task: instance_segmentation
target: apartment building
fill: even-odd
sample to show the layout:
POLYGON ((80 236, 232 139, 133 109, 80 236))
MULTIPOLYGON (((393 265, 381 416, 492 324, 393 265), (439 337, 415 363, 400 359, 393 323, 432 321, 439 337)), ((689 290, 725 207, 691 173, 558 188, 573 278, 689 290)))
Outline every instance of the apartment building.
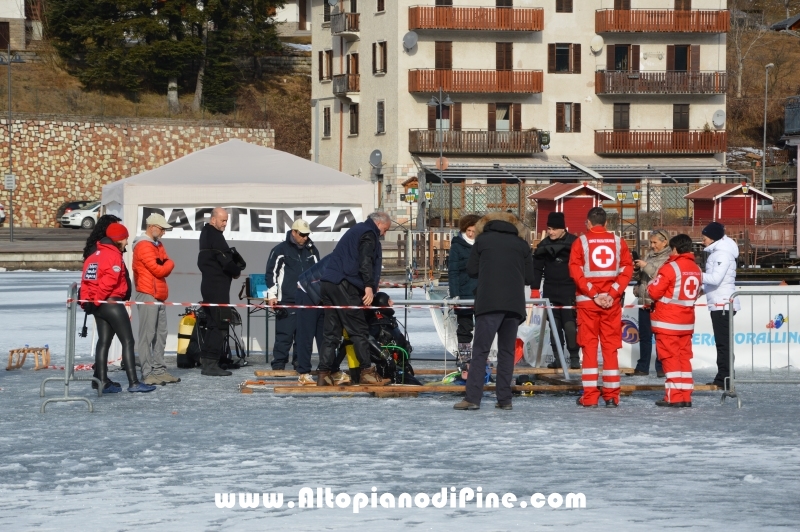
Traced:
POLYGON ((620 182, 707 181, 736 175, 725 167, 726 35, 730 25, 726 0, 312 0, 313 69, 312 160, 376 183, 376 201, 401 219, 410 215, 410 206, 399 201, 399 196, 423 174, 428 182, 516 182, 583 181, 620 182), (379 149, 383 157, 379 168, 370 164, 370 154, 379 149), (448 161, 447 169, 437 169, 440 151, 448 161))
POLYGON ((281 37, 311 37, 311 0, 286 0, 283 6, 275 9, 273 15, 275 20, 278 24, 278 32, 281 37))

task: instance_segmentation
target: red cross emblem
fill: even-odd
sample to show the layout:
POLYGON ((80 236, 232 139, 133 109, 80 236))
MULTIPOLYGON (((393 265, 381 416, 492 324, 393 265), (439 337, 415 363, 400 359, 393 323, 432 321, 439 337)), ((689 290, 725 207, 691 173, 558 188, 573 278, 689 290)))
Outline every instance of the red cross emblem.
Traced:
POLYGON ((699 284, 695 276, 690 276, 684 281, 683 286, 684 294, 690 299, 696 298, 699 288, 699 284))
POLYGON ((592 251, 592 262, 600 268, 605 269, 609 268, 613 263, 615 256, 613 250, 609 247, 605 245, 600 245, 592 251))

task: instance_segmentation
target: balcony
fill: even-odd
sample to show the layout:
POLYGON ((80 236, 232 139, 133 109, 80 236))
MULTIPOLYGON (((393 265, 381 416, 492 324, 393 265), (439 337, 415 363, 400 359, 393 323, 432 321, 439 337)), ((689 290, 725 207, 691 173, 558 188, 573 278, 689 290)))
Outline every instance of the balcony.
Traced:
POLYGON ((725 94, 727 89, 727 72, 711 71, 707 72, 695 71, 661 71, 657 72, 639 71, 597 71, 595 77, 595 94, 725 94))
POLYGON ((409 73, 409 92, 413 93, 438 91, 440 87, 446 92, 455 93, 505 93, 509 94, 520 93, 541 93, 543 89, 543 73, 539 70, 450 70, 425 69, 411 69, 409 73))
POLYGON ((409 30, 462 30, 493 31, 542 31, 544 24, 544 14, 542 8, 455 7, 450 6, 414 6, 409 8, 409 30))
POLYGON ((596 33, 621 32, 664 32, 687 33, 727 33, 730 28, 730 15, 728 10, 668 10, 638 9, 624 10, 602 9, 596 11, 596 33))
POLYGON ((538 130, 510 131, 462 130, 443 130, 411 129, 409 133, 409 152, 417 154, 428 154, 439 155, 441 137, 443 153, 451 155, 518 155, 523 156, 541 152, 538 130))
POLYGON ((346 95, 360 92, 360 74, 342 74, 340 75, 333 75, 332 82, 333 93, 338 96, 346 96, 346 95))
POLYGON ((683 130, 595 130, 595 153, 599 155, 628 155, 632 154, 645 155, 699 154, 708 154, 725 153, 727 146, 727 133, 723 131, 683 130))
POLYGON ((359 40, 360 22, 360 13, 338 13, 331 15, 331 31, 332 35, 342 37, 349 41, 355 40, 359 40))

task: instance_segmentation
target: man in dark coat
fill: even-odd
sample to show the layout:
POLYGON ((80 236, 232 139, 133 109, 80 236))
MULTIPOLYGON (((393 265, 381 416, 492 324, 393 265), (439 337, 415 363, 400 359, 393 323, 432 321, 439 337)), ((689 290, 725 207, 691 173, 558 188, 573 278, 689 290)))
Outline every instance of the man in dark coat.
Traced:
MULTIPOLYGON (((572 244, 578 237, 566 231, 564 214, 560 212, 552 212, 548 214, 547 227, 547 237, 540 242, 533 254, 534 280, 530 298, 537 299, 541 297, 548 298, 553 306, 575 306, 576 285, 570 276, 568 267, 572 244), (539 289, 543 279, 544 283, 541 293, 539 289)), ((556 360, 547 366, 551 368, 561 368, 561 362, 557 354, 556 340, 562 347, 566 339, 571 369, 580 369, 580 350, 576 341, 577 328, 576 323, 576 310, 572 309, 552 309, 554 319, 556 323, 556 331, 551 331, 551 346, 556 360)))
POLYGON ((509 411, 512 407, 511 383, 513 374, 515 344, 518 326, 526 315, 525 300, 525 286, 533 284, 534 273, 531 249, 525 238, 527 229, 513 214, 500 212, 484 216, 476 226, 477 236, 467 266, 468 275, 478 280, 475 303, 476 324, 471 366, 467 382, 465 400, 453 406, 458 410, 476 410, 480 408, 485 377, 484 371, 475 371, 485 366, 494 337, 498 336, 497 374, 496 391, 497 407, 509 411))
MULTIPOLYGON (((239 277, 243 268, 240 262, 236 260, 223 234, 228 222, 228 214, 225 209, 218 207, 213 209, 210 220, 201 231, 199 241, 198 267, 202 275, 201 286, 202 300, 206 303, 230 304, 230 288, 232 280, 239 277)), ((227 337, 231 311, 229 307, 205 307, 207 326, 201 348, 202 375, 215 376, 227 376, 233 374, 219 367, 219 360, 225 356, 224 343, 227 337)))
MULTIPOLYGON (((382 266, 382 251, 380 239, 391 226, 390 216, 383 212, 369 214, 368 219, 348 229, 334 250, 322 278, 322 290, 323 306, 370 306, 379 284, 382 266)), ((370 332, 362 309, 326 309, 324 315, 324 344, 320 357, 317 386, 332 386, 331 373, 344 328, 353 344, 360 366, 360 384, 383 384, 382 379, 377 375, 375 367, 371 365, 368 338, 370 332)))
MULTIPOLYGON (((467 272, 467 263, 475 240, 475 226, 481 217, 473 214, 468 214, 459 219, 459 235, 452 239, 448 257, 448 271, 449 293, 450 297, 458 297, 462 299, 473 299, 475 290, 477 286, 477 279, 470 278, 467 272)), ((462 365, 468 363, 471 358, 471 344, 473 339, 474 313, 473 309, 456 309, 458 348, 459 359, 462 365)))
MULTIPOLYGON (((268 259, 265 278, 268 289, 267 299, 270 306, 278 304, 291 305, 295 304, 298 276, 319 261, 319 252, 310 238, 310 226, 305 220, 299 219, 294 222, 291 230, 287 232, 286 240, 273 248, 268 259)), ((297 369, 297 347, 295 338, 297 326, 297 311, 292 309, 285 310, 276 314, 275 329, 275 340, 272 365, 272 370, 283 370, 289 358, 289 350, 294 346, 294 357, 293 364, 297 369)))

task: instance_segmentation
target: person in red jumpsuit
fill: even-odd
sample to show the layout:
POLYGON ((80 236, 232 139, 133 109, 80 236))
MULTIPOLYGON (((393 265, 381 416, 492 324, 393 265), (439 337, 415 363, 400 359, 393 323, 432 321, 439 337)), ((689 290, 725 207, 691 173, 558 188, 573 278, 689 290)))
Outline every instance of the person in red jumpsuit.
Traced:
POLYGON ((587 230, 572 245, 569 264, 570 274, 576 285, 577 324, 578 328, 577 341, 583 352, 582 382, 583 394, 576 403, 585 407, 597 407, 601 393, 598 387, 598 344, 602 347, 603 362, 602 385, 602 394, 606 407, 617 407, 619 403, 620 379, 617 352, 622 346, 622 301, 625 290, 633 274, 633 263, 631 254, 624 240, 606 230, 606 211, 601 207, 595 207, 588 212, 586 224, 587 230))
POLYGON ((695 319, 695 302, 699 295, 702 282, 702 272, 696 263, 692 248, 692 240, 688 235, 680 234, 670 239, 671 254, 666 263, 660 268, 656 277, 648 286, 648 292, 653 301, 654 309, 651 316, 651 321, 656 340, 656 347, 658 358, 662 363, 666 378, 664 399, 656 401, 656 405, 662 407, 691 407, 691 397, 693 388, 692 367, 692 341, 695 319))

